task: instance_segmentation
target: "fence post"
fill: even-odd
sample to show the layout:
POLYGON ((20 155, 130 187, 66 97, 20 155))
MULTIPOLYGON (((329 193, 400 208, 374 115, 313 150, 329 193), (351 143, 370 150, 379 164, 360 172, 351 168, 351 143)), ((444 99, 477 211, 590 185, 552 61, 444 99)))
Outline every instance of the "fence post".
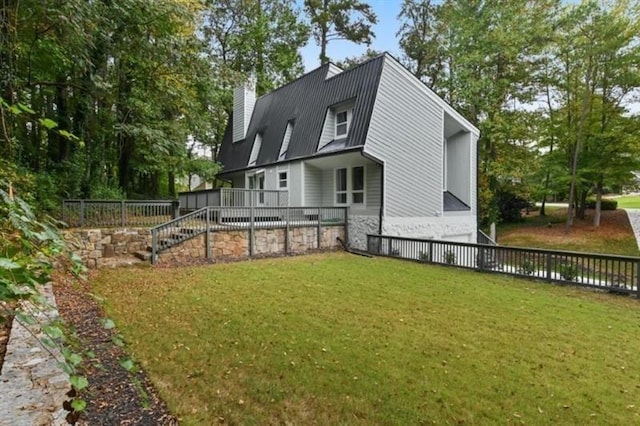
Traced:
POLYGON ((121 200, 121 220, 122 228, 125 228, 126 224, 126 212, 125 201, 123 200, 121 200))
POLYGON ((211 259, 211 251, 210 232, 211 228, 210 221, 210 211, 209 207, 207 207, 206 214, 206 222, 205 243, 205 251, 206 251, 205 255, 207 259, 211 259))
POLYGON ((322 208, 318 207, 317 220, 317 248, 320 249, 321 247, 321 209, 322 208))
POLYGON ((80 227, 84 227, 84 224, 85 204, 84 200, 81 200, 80 203, 80 208, 79 217, 80 227))
POLYGON ((151 262, 154 266, 155 265, 157 261, 157 233, 156 231, 152 229, 151 234, 152 234, 151 251, 151 262))
POLYGON ((173 200, 172 203, 172 219, 176 219, 180 217, 180 201, 178 200, 173 200))
POLYGON ((433 242, 431 241, 429 241, 428 248, 428 259, 429 263, 433 263, 433 242))
POLYGON ((286 206, 285 227, 285 254, 289 254, 289 243, 290 235, 289 237, 290 229, 290 208, 286 206))
POLYGON ((552 262, 551 253, 546 253, 546 277, 548 281, 551 281, 552 266, 552 262))
POLYGON ((251 197, 250 208, 250 217, 249 240, 249 256, 252 257, 254 256, 254 245, 255 241, 254 240, 255 214, 253 202, 253 196, 251 197))

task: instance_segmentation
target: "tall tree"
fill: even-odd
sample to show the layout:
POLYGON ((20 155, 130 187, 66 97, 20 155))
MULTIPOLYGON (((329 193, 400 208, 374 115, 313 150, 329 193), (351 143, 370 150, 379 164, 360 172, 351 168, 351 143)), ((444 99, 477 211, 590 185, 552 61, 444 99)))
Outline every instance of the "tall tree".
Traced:
POLYGON ((333 40, 347 40, 359 44, 365 43, 369 47, 375 35, 371 27, 377 23, 377 18, 370 5, 359 0, 304 0, 304 10, 311 23, 312 33, 321 50, 319 55, 320 63, 323 64, 329 60, 326 52, 328 43, 333 40))
POLYGON ((400 47, 404 55, 404 62, 416 77, 422 80, 432 89, 437 89, 444 72, 446 63, 445 53, 447 30, 442 15, 444 7, 429 0, 422 1, 418 0, 404 0, 398 18, 401 24, 398 34, 400 47))

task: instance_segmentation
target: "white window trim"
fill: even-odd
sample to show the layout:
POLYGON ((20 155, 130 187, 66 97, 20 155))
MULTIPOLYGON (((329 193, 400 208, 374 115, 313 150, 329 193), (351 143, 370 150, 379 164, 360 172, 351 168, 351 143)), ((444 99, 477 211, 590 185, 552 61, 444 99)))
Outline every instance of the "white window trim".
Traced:
POLYGON ((334 135, 335 139, 347 138, 350 129, 353 115, 353 107, 348 107, 346 108, 339 108, 334 111, 334 119, 335 123, 334 128, 334 135), (338 135, 338 125, 341 124, 345 124, 345 123, 338 123, 338 115, 341 113, 346 113, 347 119, 346 121, 346 130, 344 134, 338 135))
POLYGON ((276 171, 276 186, 277 190, 289 190, 290 172, 289 168, 287 167, 285 168, 278 168, 276 171), (286 186, 284 187, 280 187, 280 173, 286 173, 287 175, 286 182, 286 186))
POLYGON ((362 210, 366 209, 367 203, 367 164, 349 164, 333 168, 333 200, 334 206, 341 207, 349 206, 355 209, 362 210), (353 167, 363 167, 363 190, 356 191, 356 193, 362 192, 363 196, 363 203, 352 203, 354 193, 353 188, 353 167), (347 169, 347 187, 346 191, 337 191, 337 169, 347 169), (340 193, 345 192, 347 203, 337 203, 337 194, 340 193))
POLYGON ((290 143, 291 137, 294 127, 294 120, 289 120, 285 129, 285 132, 279 153, 278 160, 284 160, 287 153, 290 143))

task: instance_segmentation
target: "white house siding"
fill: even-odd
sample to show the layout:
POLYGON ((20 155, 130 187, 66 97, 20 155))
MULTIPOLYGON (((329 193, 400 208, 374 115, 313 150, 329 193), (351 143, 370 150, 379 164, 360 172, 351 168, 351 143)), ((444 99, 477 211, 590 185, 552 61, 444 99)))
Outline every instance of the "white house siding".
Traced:
POLYGON ((443 108, 437 101, 425 93, 427 89, 399 64, 394 60, 386 59, 381 74, 379 88, 373 110, 364 152, 384 161, 385 175, 384 198, 384 213, 386 217, 426 217, 435 216, 442 212, 442 177, 443 108))
POLYGON ((323 204, 322 170, 311 165, 305 164, 304 167, 304 206, 313 206, 332 205, 330 204, 323 204))
MULTIPOLYGON (((304 183, 303 176, 303 166, 301 162, 293 162, 288 164, 289 176, 288 174, 289 197, 289 206, 303 206, 303 187, 304 183)), ((286 169, 287 166, 280 166, 280 169, 286 169)))
POLYGON ((477 220, 475 215, 456 215, 456 216, 405 218, 383 218, 383 222, 382 231, 383 235, 398 236, 413 238, 428 239, 432 239, 476 243, 477 220))
POLYGON ((447 153, 446 157, 447 163, 447 189, 467 205, 471 205, 471 159, 472 155, 471 150, 472 145, 471 141, 472 133, 467 132, 463 133, 459 133, 447 139, 447 153))

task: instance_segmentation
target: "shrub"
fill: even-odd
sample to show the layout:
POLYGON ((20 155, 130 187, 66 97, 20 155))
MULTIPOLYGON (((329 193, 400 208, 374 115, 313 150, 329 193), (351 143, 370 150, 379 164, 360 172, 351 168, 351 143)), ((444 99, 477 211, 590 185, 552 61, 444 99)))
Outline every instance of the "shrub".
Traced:
POLYGON ((500 219, 505 222, 518 222, 522 220, 521 211, 529 207, 531 204, 525 197, 517 193, 514 188, 507 187, 499 189, 496 193, 496 198, 499 211, 500 219))
POLYGON ((576 266, 572 264, 561 264, 556 267, 556 271, 560 274, 561 278, 567 281, 574 281, 578 275, 578 271, 576 266))
POLYGON ((449 250, 445 252, 443 256, 444 262, 447 264, 452 265, 456 264, 456 256, 454 252, 450 250, 449 250))
MULTIPOLYGON (((601 203, 601 209, 602 211, 609 210, 616 210, 618 205, 617 200, 610 199, 606 198, 602 198, 601 203)), ((586 207, 590 209, 595 209, 596 205, 596 199, 594 198, 589 198, 586 203, 586 207)))
POLYGON ((536 266, 535 262, 528 260, 523 260, 521 264, 520 265, 520 272, 525 275, 532 275, 535 271, 536 270, 536 266))

